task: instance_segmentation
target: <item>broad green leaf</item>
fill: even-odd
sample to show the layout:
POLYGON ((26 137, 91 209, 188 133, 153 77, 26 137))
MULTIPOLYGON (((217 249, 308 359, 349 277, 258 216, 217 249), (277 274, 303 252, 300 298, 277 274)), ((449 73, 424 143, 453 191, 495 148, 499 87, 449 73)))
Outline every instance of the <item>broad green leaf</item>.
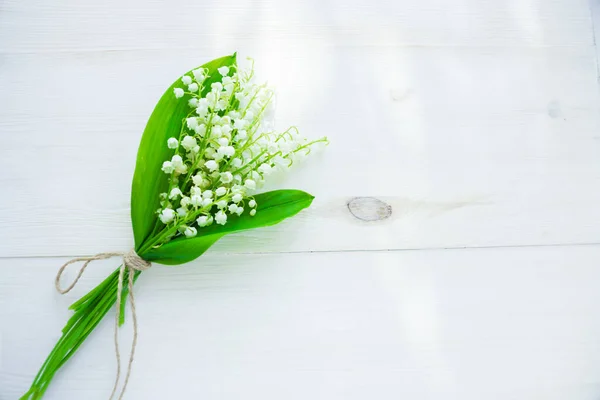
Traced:
POLYGON ((208 227, 198 229, 198 236, 191 238, 180 237, 157 248, 140 255, 146 260, 169 265, 175 265, 188 262, 198 257, 220 238, 229 233, 273 225, 296 214, 310 205, 314 197, 308 193, 298 190, 276 190, 254 196, 258 205, 256 215, 252 218, 247 212, 240 216, 228 216, 228 222, 224 225, 214 224, 208 227))
MULTIPOLYGON (((184 119, 191 110, 188 105, 186 96, 177 100, 172 90, 176 87, 184 87, 179 79, 168 88, 159 101, 150 117, 143 134, 138 151, 135 171, 132 184, 131 205, 131 216, 134 234, 136 251, 140 248, 151 232, 157 220, 157 216, 155 212, 159 207, 159 194, 165 191, 168 185, 167 176, 161 170, 162 163, 171 158, 173 151, 166 146, 166 142, 169 137, 178 137, 184 119)), ((236 64, 236 54, 214 60, 201 66, 207 69, 210 76, 205 84, 204 95, 210 90, 210 85, 220 77, 216 69, 222 66, 231 66, 236 64)))

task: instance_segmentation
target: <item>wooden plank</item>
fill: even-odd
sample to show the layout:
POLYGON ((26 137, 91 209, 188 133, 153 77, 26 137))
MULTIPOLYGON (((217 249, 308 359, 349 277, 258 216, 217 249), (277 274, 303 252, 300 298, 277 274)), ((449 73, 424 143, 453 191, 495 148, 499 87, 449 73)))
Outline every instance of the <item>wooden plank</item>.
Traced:
MULTIPOLYGON (((285 399, 424 399, 502 400, 509 399, 590 400, 596 397, 600 372, 600 313, 599 270, 600 246, 310 254, 235 255, 227 256, 213 252, 182 268, 156 266, 142 276, 135 288, 140 326, 139 345, 127 398, 285 399)), ((105 276, 118 261, 102 261, 90 267, 74 293, 62 297, 54 292, 53 280, 56 269, 65 259, 0 259, 0 399, 14 399, 25 390, 68 316, 67 306, 105 276)), ((112 346, 112 319, 104 322, 56 378, 46 399, 104 399, 112 386, 115 370, 112 346)), ((127 324, 120 334, 126 348, 131 332, 127 324)))
MULTIPOLYGON (((598 43, 600 43, 600 2, 597 0, 590 0, 589 2, 592 21, 592 28, 594 35, 594 48, 595 46, 597 60, 600 55, 598 47, 598 43)), ((598 70, 599 76, 599 82, 600 80, 600 65, 598 70)))
POLYGON ((50 4, 41 0, 8 0, 3 3, 3 23, 0 27, 0 52, 27 52, 156 49, 202 49, 226 53, 233 47, 244 49, 256 45, 302 46, 322 42, 353 45, 466 46, 547 46, 592 45, 593 37, 588 0, 549 0, 513 1, 477 0, 448 2, 435 0, 413 1, 379 0, 376 4, 363 0, 332 0, 324 2, 316 0, 285 2, 262 0, 251 2, 209 0, 200 2, 176 0, 167 3, 155 1, 146 2, 113 0, 83 3, 76 0, 57 0, 50 4))
MULTIPOLYGON (((570 243, 597 243, 600 236, 600 151, 597 53, 599 2, 586 0, 476 1, 398 0, 359 1, 160 1, 107 0, 103 2, 8 0, 0 8, 0 187, 0 399, 15 399, 26 389, 69 315, 68 305, 102 279, 117 263, 116 259, 93 264, 72 294, 60 297, 53 288, 54 275, 64 256, 130 249, 129 189, 140 132, 162 90, 184 69, 235 50, 256 57, 259 73, 279 88, 278 126, 296 124, 309 136, 328 135, 333 141, 328 150, 270 187, 299 187, 318 195, 313 208, 282 225, 225 238, 199 260, 181 268, 154 267, 141 277, 136 290, 141 331, 135 367, 127 398, 294 399, 505 399, 596 400, 600 370, 598 294, 600 245, 564 246, 570 243), (498 247, 493 249, 386 251, 395 248, 498 247)), ((111 320, 106 320, 59 375, 45 399, 106 399, 114 378, 111 320)), ((129 324, 120 331, 126 348, 132 330, 129 324)))
MULTIPOLYGON (((296 123, 307 136, 329 135, 333 145, 284 179, 276 179, 270 187, 299 187, 318 196, 312 209, 286 224, 222 240, 215 248, 222 252, 289 251, 450 247, 597 242, 600 232, 600 145, 597 89, 595 53, 591 47, 520 49, 361 47, 339 48, 315 68, 308 66, 326 52, 327 44, 299 54, 293 49, 265 49, 255 54, 260 72, 279 88, 278 125, 281 129, 296 123), (377 197, 392 207, 391 218, 367 223, 353 217, 346 204, 356 197, 377 197)), ((128 211, 130 182, 140 134, 159 95, 179 72, 211 56, 162 51, 146 52, 4 55, 0 83, 9 95, 0 98, 0 165, 3 194, 0 198, 0 254, 6 256, 73 255, 127 249, 132 243, 128 211)))

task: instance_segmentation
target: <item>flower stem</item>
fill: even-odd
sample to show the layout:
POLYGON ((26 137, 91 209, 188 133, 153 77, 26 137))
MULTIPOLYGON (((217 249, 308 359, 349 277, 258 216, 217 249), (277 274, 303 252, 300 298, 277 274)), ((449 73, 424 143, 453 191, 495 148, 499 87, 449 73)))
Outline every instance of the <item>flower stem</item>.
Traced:
MULTIPOLYGON (((106 279, 76 302, 69 307, 75 312, 63 329, 61 338, 57 342, 37 374, 29 390, 19 400, 36 400, 41 399, 50 384, 52 379, 57 372, 76 351, 108 312, 116 301, 119 268, 112 273, 106 279)), ((141 272, 137 271, 134 276, 134 283, 141 272)), ((126 299, 126 290, 121 295, 126 299)), ((124 318, 121 313, 120 319, 124 318)))

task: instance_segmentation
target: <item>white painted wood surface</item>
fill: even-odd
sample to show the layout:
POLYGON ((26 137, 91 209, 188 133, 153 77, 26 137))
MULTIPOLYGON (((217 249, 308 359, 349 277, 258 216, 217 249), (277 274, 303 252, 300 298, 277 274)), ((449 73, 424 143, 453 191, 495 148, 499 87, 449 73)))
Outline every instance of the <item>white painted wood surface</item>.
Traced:
MULTIPOLYGON (((141 331, 134 373, 127 398, 138 399, 204 398, 209 399, 398 399, 597 399, 600 356, 598 312, 600 269, 600 246, 496 249, 471 249, 389 252, 319 253, 222 256, 214 252, 182 268, 155 268, 142 276, 136 289, 141 331)), ((4 323, 2 390, 5 399, 14 399, 30 382, 30 377, 58 337, 71 299, 57 296, 51 284, 55 272, 53 267, 65 258, 2 260, 3 275, 0 314, 4 323), (17 308, 16 299, 25 299, 17 308)), ((51 399, 106 399, 115 373, 111 323, 103 323, 56 379, 47 396, 51 399)), ((102 262, 75 291, 81 295, 111 270, 114 263, 102 262)), ((121 336, 126 344, 131 333, 127 326, 121 336)))
MULTIPOLYGON (((157 99, 174 78, 188 68, 235 50, 256 58, 259 74, 278 87, 278 122, 282 128, 295 123, 307 136, 329 135, 333 145, 272 187, 299 187, 317 195, 314 207, 287 223, 222 239, 203 259, 181 268, 153 268, 137 284, 141 330, 138 354, 127 398, 281 399, 553 399, 586 400, 600 397, 600 132, 597 49, 599 2, 583 0, 221 1, 142 1, 8 0, 0 9, 0 400, 15 400, 28 386, 68 316, 67 305, 97 283, 116 263, 104 262, 90 269, 75 294, 62 297, 54 292, 53 277, 64 257, 127 249, 132 245, 128 205, 135 156, 141 132, 157 99), (355 196, 373 196, 392 206, 391 217, 368 223, 354 218, 346 205, 355 196)), ((57 377, 46 399, 105 399, 109 394, 115 369, 111 347, 111 323, 106 320, 57 377)))

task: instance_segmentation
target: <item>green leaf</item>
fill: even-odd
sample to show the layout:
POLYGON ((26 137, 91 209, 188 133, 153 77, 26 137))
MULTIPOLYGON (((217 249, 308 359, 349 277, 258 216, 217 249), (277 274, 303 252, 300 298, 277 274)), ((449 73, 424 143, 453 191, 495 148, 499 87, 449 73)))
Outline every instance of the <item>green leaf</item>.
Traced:
MULTIPOLYGON (((187 102, 187 95, 179 99, 175 98, 173 91, 174 87, 184 87, 179 79, 166 90, 166 91, 157 104, 145 128, 138 151, 135 171, 132 184, 131 207, 131 216, 135 241, 135 247, 138 251, 152 231, 157 221, 157 216, 155 212, 159 207, 159 194, 167 189, 168 184, 167 175, 161 171, 162 163, 171 158, 173 151, 166 146, 167 138, 172 137, 179 137, 183 119, 191 112, 187 102)), ((201 66, 207 69, 210 76, 205 83, 204 96, 210 89, 210 85, 217 80, 219 76, 217 69, 222 66, 234 66, 236 62, 236 54, 214 60, 201 66)))
POLYGON ((188 262, 198 257, 220 238, 227 234, 239 231, 268 226, 276 224, 294 215, 311 204, 314 197, 308 193, 298 190, 276 190, 254 196, 258 205, 256 215, 252 218, 246 211, 241 217, 228 215, 228 222, 224 225, 214 224, 208 227, 198 229, 198 236, 191 238, 180 237, 157 248, 140 255, 146 260, 169 265, 176 265, 188 262))

